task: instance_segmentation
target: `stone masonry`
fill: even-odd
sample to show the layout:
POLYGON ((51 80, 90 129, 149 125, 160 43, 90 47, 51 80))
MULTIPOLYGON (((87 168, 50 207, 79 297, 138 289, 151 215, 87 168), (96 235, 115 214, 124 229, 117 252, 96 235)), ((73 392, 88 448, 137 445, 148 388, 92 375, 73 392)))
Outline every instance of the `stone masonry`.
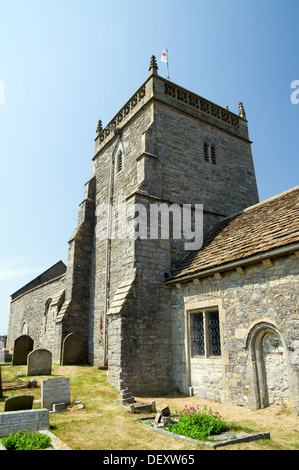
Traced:
POLYGON ((213 276, 204 277, 198 285, 193 282, 184 285, 180 290, 173 287, 171 295, 173 359, 174 380, 176 388, 187 394, 191 385, 194 393, 197 397, 254 408, 263 407, 267 404, 260 403, 258 380, 252 367, 253 344, 249 340, 257 325, 269 328, 269 332, 264 339, 262 355, 266 363, 267 370, 264 384, 268 389, 268 405, 273 405, 278 408, 286 407, 298 412, 299 408, 298 399, 298 332, 294 327, 298 320, 298 290, 299 286, 298 259, 295 255, 272 260, 272 265, 265 269, 259 264, 246 267, 243 273, 232 270, 222 275, 222 279, 217 279, 213 276), (199 308, 219 308, 221 332, 221 356, 210 358, 188 358, 188 334, 187 317, 199 308), (276 339, 277 346, 271 345, 271 337, 276 339))
POLYGON ((54 361, 61 363, 64 339, 75 333, 81 353, 80 362, 108 368, 108 380, 120 390, 128 389, 132 392, 158 394, 177 388, 187 393, 192 389, 198 396, 256 407, 281 400, 295 407, 293 398, 297 380, 290 367, 288 351, 295 339, 294 320, 294 273, 296 257, 277 258, 272 268, 249 266, 242 276, 236 271, 220 276, 207 276, 201 283, 189 282, 182 285, 174 280, 171 285, 167 281, 186 254, 185 239, 173 234, 171 226, 169 237, 150 237, 149 221, 152 206, 192 205, 192 221, 196 218, 194 207, 199 203, 203 208, 203 233, 205 237, 213 226, 259 202, 246 117, 242 102, 237 115, 159 76, 156 60, 152 57, 149 70, 149 77, 104 128, 99 120, 96 134, 92 178, 85 184, 84 197, 79 209, 78 224, 68 242, 67 271, 56 278, 42 282, 12 299, 7 345, 9 349, 21 333, 30 335, 34 340, 34 346, 50 350, 54 361), (191 305, 215 307, 220 311, 221 357, 191 358, 188 350, 189 310, 191 305), (254 385, 261 382, 261 371, 255 375, 252 383, 250 355, 264 358, 269 393, 254 385), (267 326, 265 338, 253 327, 258 320, 285 328, 284 337, 277 336, 275 327, 267 326), (277 358, 285 360, 280 367, 282 377, 291 377, 286 391, 286 378, 282 378, 282 385, 277 389, 273 363, 278 365, 277 358), (123 204, 126 209, 125 218, 131 225, 127 234, 122 231, 123 204), (136 213, 146 212, 147 224, 136 223, 136 213), (277 318, 278 305, 284 295, 285 313, 277 318))

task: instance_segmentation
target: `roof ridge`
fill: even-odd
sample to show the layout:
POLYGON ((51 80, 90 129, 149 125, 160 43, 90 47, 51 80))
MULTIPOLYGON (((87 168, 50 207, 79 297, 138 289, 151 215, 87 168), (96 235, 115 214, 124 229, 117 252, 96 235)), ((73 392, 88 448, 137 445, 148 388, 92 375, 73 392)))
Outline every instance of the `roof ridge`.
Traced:
POLYGON ((250 206, 237 212, 230 214, 223 219, 221 220, 223 221, 227 220, 231 218, 235 218, 240 215, 244 213, 254 209, 260 206, 282 197, 289 193, 294 192, 299 189, 299 185, 290 189, 264 200, 250 206))
POLYGON ((299 208, 299 185, 282 193, 229 216, 216 223, 205 235, 203 244, 200 250, 191 251, 177 262, 169 277, 174 279, 205 270, 212 267, 220 266, 221 264, 247 258, 255 254, 287 246, 292 247, 295 243, 299 244, 299 229, 296 221, 299 208))
POLYGON ((262 205, 270 202, 277 199, 282 197, 288 194, 289 193, 294 192, 297 190, 299 190, 299 185, 290 189, 264 200, 257 203, 244 209, 241 213, 252 209, 262 205))

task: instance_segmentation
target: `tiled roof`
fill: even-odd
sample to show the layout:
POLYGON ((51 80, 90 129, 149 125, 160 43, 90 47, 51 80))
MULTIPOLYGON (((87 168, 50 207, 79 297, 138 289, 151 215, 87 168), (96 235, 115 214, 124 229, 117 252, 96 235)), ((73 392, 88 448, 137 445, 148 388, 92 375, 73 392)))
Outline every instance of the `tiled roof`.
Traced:
POLYGON ((272 198, 252 206, 237 214, 231 216, 219 223, 208 233, 200 250, 188 252, 176 267, 174 271, 167 280, 178 280, 184 276, 196 274, 235 261, 249 258, 254 255, 295 243, 299 241, 299 186, 272 198))

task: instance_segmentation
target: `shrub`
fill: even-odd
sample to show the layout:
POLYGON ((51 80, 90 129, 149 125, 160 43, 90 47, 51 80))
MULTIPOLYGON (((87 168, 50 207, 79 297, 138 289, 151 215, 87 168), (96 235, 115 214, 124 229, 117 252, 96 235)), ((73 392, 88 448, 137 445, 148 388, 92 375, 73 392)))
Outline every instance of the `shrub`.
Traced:
POLYGON ((210 408, 209 411, 206 407, 202 410, 199 410, 199 407, 196 408, 192 406, 189 409, 186 404, 184 409, 178 412, 178 421, 174 423, 170 423, 168 426, 168 430, 174 433, 195 439, 200 439, 205 438, 211 435, 219 434, 228 430, 228 426, 223 420, 218 412, 213 412, 210 408))
POLYGON ((44 449, 51 446, 51 438, 43 433, 33 432, 29 433, 26 429, 24 432, 18 432, 15 434, 10 434, 9 436, 2 438, 1 442, 7 450, 35 450, 44 449))

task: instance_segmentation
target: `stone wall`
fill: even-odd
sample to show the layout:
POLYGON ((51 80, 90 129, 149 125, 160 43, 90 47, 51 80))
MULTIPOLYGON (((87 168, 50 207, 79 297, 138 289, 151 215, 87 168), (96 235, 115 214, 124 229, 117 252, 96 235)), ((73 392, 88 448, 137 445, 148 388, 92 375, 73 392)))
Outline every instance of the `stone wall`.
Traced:
POLYGON ((173 346, 173 370, 175 387, 188 394, 190 386, 194 385, 194 393, 201 398, 208 398, 232 404, 257 408, 266 406, 287 407, 298 413, 299 409, 298 396, 299 380, 298 343, 298 294, 299 280, 298 257, 291 256, 272 259, 272 265, 267 268, 261 263, 243 268, 243 275, 233 270, 222 274, 222 280, 211 276, 202 279, 199 286, 191 282, 181 285, 182 289, 171 287, 173 346), (221 338, 221 358, 190 359, 189 349, 188 314, 200 309, 216 307, 219 311, 221 338), (192 367, 196 374, 197 383, 192 383, 192 367))
POLYGON ((11 303, 8 331, 7 344, 7 349, 11 349, 16 338, 23 334, 29 335, 34 341, 34 348, 41 347, 45 347, 53 351, 55 340, 55 319, 54 312, 48 308, 51 302, 56 295, 63 291, 64 287, 64 281, 65 277, 64 275, 40 285, 39 287, 34 288, 14 299, 11 303))
MULTIPOLYGON (((94 177, 96 181, 96 216, 95 235, 93 247, 91 277, 91 299, 89 325, 89 361, 96 365, 103 365, 104 352, 103 354, 104 340, 103 336, 104 324, 107 244, 106 239, 109 187, 112 155, 116 155, 121 151, 123 155, 123 167, 120 173, 116 173, 116 163, 113 164, 112 190, 113 196, 113 209, 115 216, 117 232, 118 205, 120 200, 126 203, 129 211, 133 201, 130 196, 138 186, 140 176, 138 174, 136 161, 142 152, 143 144, 143 132, 150 124, 152 111, 150 105, 135 116, 122 131, 121 139, 117 144, 117 136, 94 158, 94 177)), ((135 266, 134 239, 126 238, 117 233, 109 245, 109 263, 107 275, 107 279, 109 286, 107 294, 109 306, 119 285, 124 280, 133 278, 135 274, 135 266)))

